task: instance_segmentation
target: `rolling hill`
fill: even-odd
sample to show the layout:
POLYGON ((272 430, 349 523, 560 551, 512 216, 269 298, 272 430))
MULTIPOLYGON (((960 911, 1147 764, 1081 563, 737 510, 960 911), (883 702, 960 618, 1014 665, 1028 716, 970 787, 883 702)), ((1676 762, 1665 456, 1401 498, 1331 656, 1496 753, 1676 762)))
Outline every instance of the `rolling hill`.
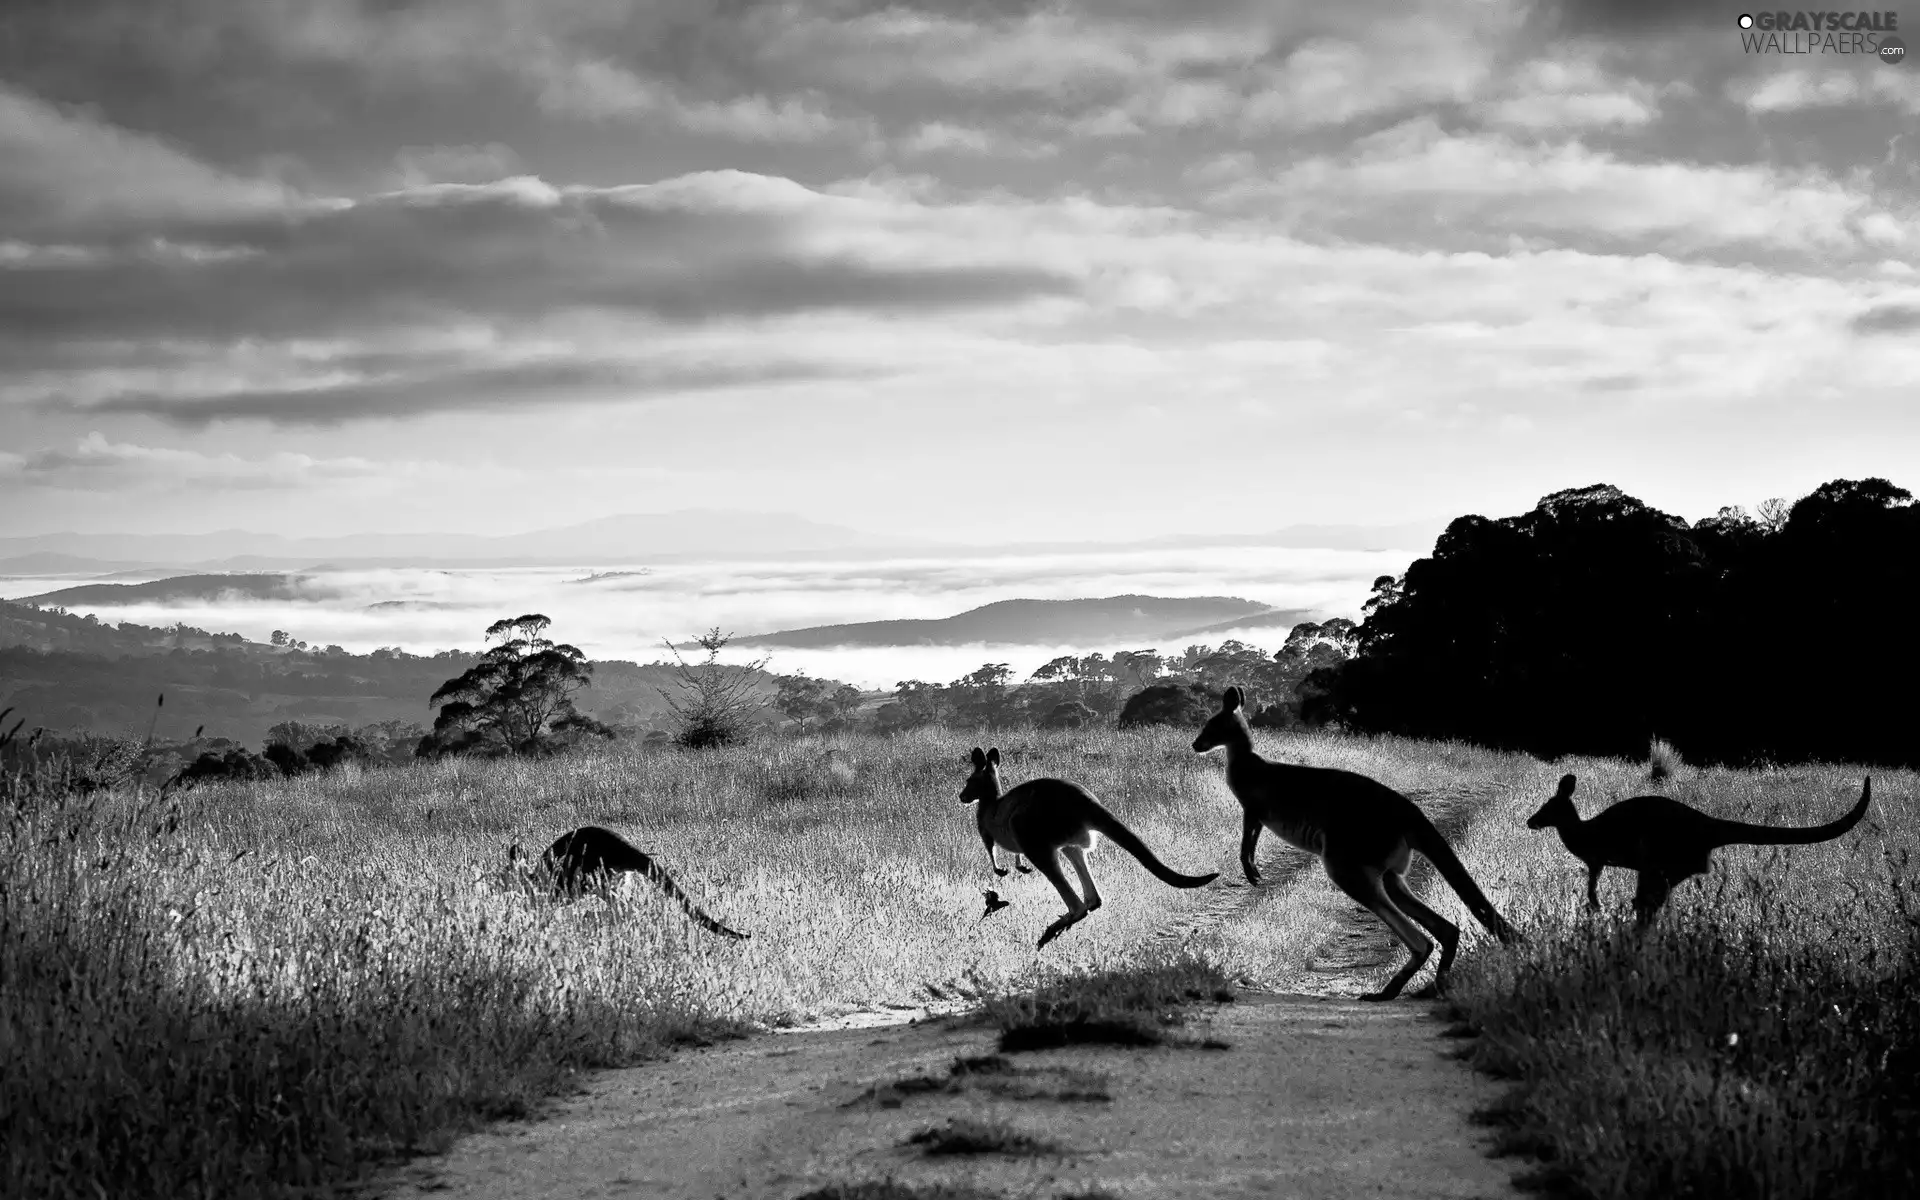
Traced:
POLYGON ((211 601, 222 597, 280 601, 324 599, 306 577, 280 574, 200 574, 178 576, 142 583, 94 583, 75 586, 20 599, 15 603, 43 605, 120 605, 211 601))
POLYGON ((1080 644, 1103 647, 1118 642, 1177 638, 1215 629, 1245 628, 1250 624, 1293 624, 1305 616, 1245 599, 1226 597, 1166 598, 1136 594, 1093 599, 1059 600, 1014 599, 992 603, 946 618, 878 621, 802 628, 735 638, 733 646, 805 648, 846 647, 949 646, 976 644, 1080 644))

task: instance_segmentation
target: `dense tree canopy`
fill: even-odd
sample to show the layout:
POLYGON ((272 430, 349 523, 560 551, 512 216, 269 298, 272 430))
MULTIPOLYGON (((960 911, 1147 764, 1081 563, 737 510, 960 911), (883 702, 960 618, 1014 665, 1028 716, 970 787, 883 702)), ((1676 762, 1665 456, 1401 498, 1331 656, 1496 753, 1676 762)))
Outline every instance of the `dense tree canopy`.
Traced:
POLYGON ((1377 579, 1353 661, 1311 677, 1340 721, 1358 729, 1464 739, 1551 756, 1572 752, 1639 756, 1658 735, 1689 756, 1708 761, 1836 759, 1920 763, 1913 680, 1920 665, 1920 631, 1910 619, 1920 575, 1920 512, 1907 492, 1881 479, 1831 481, 1788 508, 1774 506, 1758 519, 1732 508, 1692 525, 1605 485, 1554 493, 1521 517, 1461 516, 1403 576, 1377 579), (1847 635, 1811 643, 1798 634, 1809 629, 1847 635))

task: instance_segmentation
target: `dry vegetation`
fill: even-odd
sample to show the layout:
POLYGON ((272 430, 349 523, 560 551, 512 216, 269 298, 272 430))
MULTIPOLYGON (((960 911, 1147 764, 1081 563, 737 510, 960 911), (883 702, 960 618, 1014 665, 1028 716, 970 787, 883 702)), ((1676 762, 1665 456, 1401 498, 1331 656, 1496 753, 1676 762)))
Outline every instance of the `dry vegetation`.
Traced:
MULTIPOLYGON (((1547 791, 1478 814, 1473 864, 1501 863, 1502 906, 1531 939, 1525 947, 1486 949, 1457 968, 1452 996, 1469 1022, 1482 1031, 1472 1056, 1484 1069, 1520 1081, 1511 1097, 1486 1119, 1504 1127, 1504 1144, 1546 1158, 1526 1179, 1591 1197, 1879 1197, 1920 1193, 1920 898, 1912 891, 1920 855, 1914 772, 1874 771, 1874 805, 1862 824, 1836 842, 1800 847, 1728 847, 1717 852, 1714 872, 1679 887, 1648 935, 1636 934, 1627 910, 1635 876, 1611 868, 1601 882, 1602 917, 1585 913, 1584 868, 1548 833, 1530 834, 1521 823, 1547 791)), ((1738 772, 1689 768, 1669 755, 1655 762, 1663 779, 1617 761, 1562 760, 1580 776, 1583 816, 1628 795, 1657 791, 1718 815, 1771 824, 1810 825, 1833 818, 1859 797, 1862 769, 1818 766, 1738 772)))
MULTIPOLYGON (((1275 887, 1171 890, 1110 847, 1092 860, 1107 905, 1037 957, 1032 944, 1061 904, 1039 875, 992 878, 960 791, 972 736, 926 730, 902 737, 761 743, 709 751, 648 750, 627 742, 549 761, 452 761, 145 797, 120 792, 60 800, 13 780, 0 836, 0 1184, 5 1195, 274 1195, 348 1178, 381 1156, 432 1147, 474 1120, 522 1113, 580 1069, 640 1060, 667 1045, 882 1005, 1007 996, 1070 976, 1165 966, 1176 949, 1228 980, 1284 987, 1335 918, 1352 909, 1298 853, 1264 845, 1275 887), (584 823, 610 826, 647 850, 712 914, 754 936, 743 944, 707 936, 641 881, 628 879, 616 903, 533 904, 498 870, 512 841, 534 849, 584 823), (981 888, 992 886, 1015 905, 981 922, 981 888)), ((1473 948, 1457 976, 1468 1011, 1519 1073, 1583 1069, 1576 1050, 1667 1007, 1764 1048, 1779 990, 1730 999, 1695 957, 1584 937, 1580 867, 1551 839, 1521 826, 1563 768, 1581 771, 1583 799, 1644 788, 1623 763, 1555 765, 1453 745, 1260 735, 1272 757, 1359 769, 1419 798, 1454 837, 1495 904, 1536 937, 1517 953, 1498 952, 1436 881, 1419 889, 1459 923, 1473 948), (1538 1007, 1574 1024, 1526 1049, 1515 1007, 1538 1007), (1671 998, 1614 976, 1663 963, 1671 998)), ((1911 849, 1913 776, 1881 775, 1872 817, 1843 842, 1788 851, 1726 851, 1718 921, 1714 886, 1688 885, 1668 907, 1676 927, 1757 940, 1753 964, 1817 959, 1867 982, 1911 964, 1884 849, 1911 849), (1770 893, 1742 882, 1764 868, 1770 893)), ((1009 782, 1056 774, 1087 784, 1177 870, 1237 872, 1239 814, 1217 760, 1191 754, 1191 730, 1001 735, 1009 782)), ((1822 769, 1754 774, 1681 772, 1663 786, 1706 807, 1803 822, 1837 811, 1859 774, 1822 769)), ((1820 1053, 1865 1062, 1859 1012, 1844 1012, 1820 1053)), ((1630 1086, 1667 1078, 1673 1061, 1649 1050, 1630 1086)), ((1753 1077, 1769 1097, 1793 1094, 1778 1073, 1753 1077)), ((1593 1156, 1629 1159, 1643 1152, 1596 1141, 1593 1156)), ((1630 879, 1606 882, 1602 895, 1623 906, 1630 879)), ((1702 1103, 1732 1112, 1727 1086, 1702 1103)), ((1595 1054, 1626 1053, 1617 1031, 1595 1054)), ((1578 1138, 1559 1161, 1584 1164, 1578 1138)), ((1641 1136, 1614 1121, 1607 1137, 1641 1136)))

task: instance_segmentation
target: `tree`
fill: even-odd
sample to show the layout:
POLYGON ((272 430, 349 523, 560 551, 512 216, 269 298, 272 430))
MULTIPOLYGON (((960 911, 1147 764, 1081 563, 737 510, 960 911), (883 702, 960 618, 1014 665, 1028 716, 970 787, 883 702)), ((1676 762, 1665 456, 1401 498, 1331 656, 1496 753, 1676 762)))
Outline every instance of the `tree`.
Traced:
POLYGON ((558 644, 542 636, 551 623, 545 615, 531 614, 497 621, 486 630, 486 637, 500 640, 463 674, 440 685, 428 703, 441 707, 432 731, 422 739, 416 753, 423 757, 451 754, 499 755, 548 753, 588 735, 612 737, 610 728, 575 709, 571 696, 591 683, 592 667, 581 651, 571 645, 558 644))
POLYGON ((898 681, 895 688, 895 701, 883 707, 875 718, 889 729, 912 728, 934 724, 938 722, 947 706, 944 687, 918 680, 898 681), (892 711, 897 704, 898 711, 892 711))
POLYGON ((776 677, 778 690, 773 702, 776 708, 796 723, 804 731, 810 720, 828 718, 834 713, 834 707, 827 695, 827 681, 811 678, 802 673, 776 677))
POLYGON ((838 719, 844 722, 850 720, 863 702, 864 696, 859 688, 850 684, 843 684, 833 692, 830 701, 838 719))
POLYGON ((1152 649, 1136 651, 1118 651, 1112 657, 1111 673, 1114 678, 1129 686, 1137 688, 1144 686, 1161 674, 1165 659, 1152 649))
POLYGON ((768 660, 764 657, 738 668, 719 663, 719 653, 732 638, 715 627, 694 641, 707 655, 697 667, 689 666, 669 640, 666 645, 676 664, 678 696, 659 688, 677 726, 675 741, 690 748, 725 746, 745 737, 754 714, 768 703, 758 693, 755 685, 768 660))
POLYGON ((1193 727, 1196 731, 1208 721, 1219 708, 1218 698, 1198 683, 1164 683, 1150 686, 1130 697, 1119 715, 1118 724, 1122 728, 1159 724, 1193 727))
POLYGON ((1046 682, 1056 681, 1071 681, 1081 678, 1081 661, 1073 656, 1060 656, 1037 668, 1030 676, 1030 680, 1046 682))
POLYGON ((1266 688, 1271 662, 1262 650, 1230 639, 1217 650, 1207 652, 1188 666, 1199 682, 1210 691, 1219 692, 1229 685, 1237 683, 1244 687, 1266 688))
POLYGON ((956 714, 963 723, 999 726, 1015 719, 1018 706, 1005 685, 1013 672, 1007 664, 985 664, 948 687, 948 694, 956 714))
POLYGON ((270 636, 270 644, 277 647, 286 646, 289 642, 289 634, 283 630, 273 630, 270 636))
POLYGON ((1351 729, 1432 738, 1459 738, 1548 757, 1571 753, 1643 758, 1656 735, 1697 763, 1818 760, 1902 764, 1920 761, 1912 731, 1920 717, 1911 681, 1920 671, 1920 628, 1905 616, 1920 588, 1920 506, 1889 480, 1833 480, 1793 503, 1763 502, 1756 517, 1731 508, 1691 525, 1606 485, 1556 492, 1516 518, 1459 517, 1402 577, 1377 580, 1351 660, 1308 673, 1329 715, 1351 729), (1794 635, 1809 629, 1847 632, 1829 651, 1798 652, 1794 635))

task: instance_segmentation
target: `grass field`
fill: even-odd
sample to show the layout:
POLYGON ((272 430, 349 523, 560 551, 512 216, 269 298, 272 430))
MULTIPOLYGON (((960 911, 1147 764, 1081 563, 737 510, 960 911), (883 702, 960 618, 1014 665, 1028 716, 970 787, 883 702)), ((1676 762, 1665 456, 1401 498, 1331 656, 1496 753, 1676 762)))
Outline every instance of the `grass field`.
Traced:
MULTIPOLYGON (((1092 860, 1107 906, 1036 956, 1032 944, 1061 904, 1038 874, 994 880, 960 791, 972 736, 925 731, 899 738, 763 743, 713 752, 645 751, 630 744, 545 762, 447 762, 185 793, 162 804, 129 795, 19 805, 0 836, 0 1124, 7 1195, 273 1195, 350 1177, 380 1156, 431 1147, 475 1120, 521 1113, 580 1069, 641 1060, 669 1044, 884 1005, 978 997, 1041 985, 1059 974, 1158 966, 1180 949, 1235 980, 1284 987, 1348 902, 1270 838, 1261 851, 1275 885, 1258 891, 1166 888, 1112 847, 1092 860), (538 851, 562 831, 587 822, 612 827, 648 851, 714 916, 753 935, 746 943, 710 937, 636 879, 615 903, 531 904, 499 871, 510 842, 538 851), (981 889, 991 885, 1015 905, 982 923, 981 889)), ((1274 757, 1361 770, 1420 799, 1450 832, 1495 904, 1526 928, 1550 931, 1517 954, 1483 953, 1461 976, 1469 1015, 1507 1046, 1499 1015, 1579 934, 1580 868, 1552 839, 1521 827, 1563 767, 1459 746, 1310 735, 1261 739, 1274 757)), ((1177 870, 1237 876, 1238 807, 1226 790, 1219 756, 1194 756, 1191 730, 1000 735, 1008 782, 1058 774, 1089 786, 1177 870)), ((1766 877, 1775 900, 1746 899, 1776 941, 1843 954, 1824 931, 1839 923, 1890 956, 1900 950, 1883 849, 1911 847, 1912 776, 1878 778, 1876 813, 1843 843, 1787 851, 1766 877)), ((1752 775, 1682 773, 1664 786, 1684 799, 1805 822, 1845 808, 1848 772, 1822 769, 1752 775)), ((1625 763, 1578 764, 1585 811, 1636 782, 1625 763)), ((1683 922, 1718 919, 1696 883, 1669 906, 1683 922)), ((1486 946, 1459 904, 1432 881, 1420 890, 1486 946)), ((1763 864, 1759 853, 1731 851, 1729 878, 1763 864)), ((1602 890, 1622 905, 1629 881, 1602 890)))
MULTIPOLYGON (((1915 819, 1916 776, 1912 772, 1874 771, 1874 805, 1860 825, 1838 840, 1813 846, 1725 847, 1712 874, 1681 885, 1648 933, 1636 932, 1629 912, 1633 873, 1609 870, 1601 883, 1602 916, 1585 914, 1584 869, 1550 834, 1524 830, 1530 804, 1484 809, 1476 820, 1476 856, 1505 866, 1508 915, 1529 934, 1528 945, 1474 955, 1456 973, 1451 999, 1483 1034, 1472 1055, 1482 1068, 1519 1081, 1508 1101, 1485 1118, 1502 1127, 1505 1145, 1549 1159, 1528 1177, 1592 1197, 1882 1197, 1920 1194, 1920 907, 1920 825, 1915 819)), ((1560 765, 1581 775, 1577 798, 1586 817, 1623 796, 1659 791, 1715 814, 1761 823, 1811 825, 1839 816, 1860 796, 1863 769, 1819 766, 1737 772, 1684 770, 1657 785, 1625 764, 1571 760, 1560 765)))

